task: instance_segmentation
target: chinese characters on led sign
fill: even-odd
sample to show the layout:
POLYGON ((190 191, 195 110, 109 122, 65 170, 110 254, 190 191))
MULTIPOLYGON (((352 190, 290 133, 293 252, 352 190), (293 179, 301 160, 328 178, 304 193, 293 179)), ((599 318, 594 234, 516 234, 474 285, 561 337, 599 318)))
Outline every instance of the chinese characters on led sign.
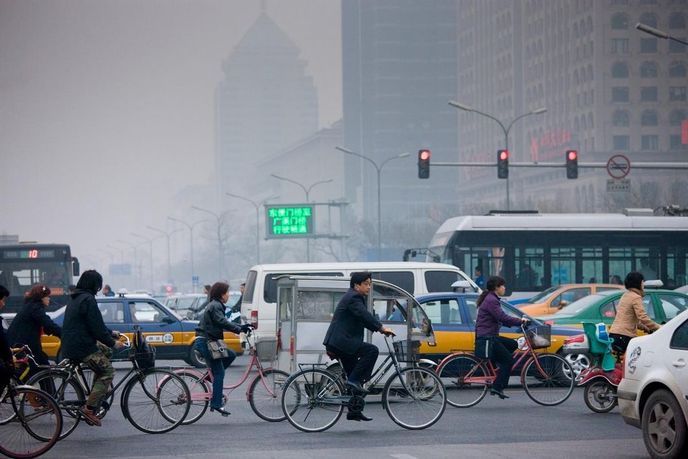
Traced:
POLYGON ((281 238, 308 237, 314 234, 314 205, 266 205, 266 224, 267 238, 281 238))

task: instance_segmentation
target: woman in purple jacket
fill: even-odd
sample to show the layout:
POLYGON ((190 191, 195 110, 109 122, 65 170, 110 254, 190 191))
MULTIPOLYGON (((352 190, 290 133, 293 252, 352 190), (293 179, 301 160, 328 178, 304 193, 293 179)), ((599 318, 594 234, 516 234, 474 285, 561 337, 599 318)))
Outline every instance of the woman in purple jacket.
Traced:
POLYGON ((508 383, 513 362, 512 354, 518 346, 515 340, 499 336, 499 330, 501 326, 515 326, 528 321, 526 317, 520 318, 512 317, 504 312, 500 303, 500 298, 505 292, 505 280, 497 276, 491 276, 487 281, 485 289, 481 294, 477 301, 478 310, 476 322, 476 347, 487 340, 492 344, 489 357, 496 365, 498 369, 496 379, 490 390, 491 395, 498 395, 502 400, 509 397, 502 392, 508 383))

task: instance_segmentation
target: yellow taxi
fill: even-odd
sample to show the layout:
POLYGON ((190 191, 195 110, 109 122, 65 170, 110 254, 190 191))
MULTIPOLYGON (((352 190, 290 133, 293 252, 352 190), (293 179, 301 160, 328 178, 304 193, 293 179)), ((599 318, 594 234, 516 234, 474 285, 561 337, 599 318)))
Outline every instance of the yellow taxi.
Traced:
MULTIPOLYGON (((185 360, 188 364, 202 368, 206 366, 202 357, 195 352, 192 345, 195 340, 195 329, 199 321, 181 320, 172 312, 150 296, 146 295, 122 295, 114 297, 97 297, 98 306, 107 327, 125 334, 132 340, 135 326, 140 326, 147 342, 156 348, 156 360, 185 360)), ((55 337, 44 335, 41 339, 43 350, 51 359, 58 359, 60 348, 60 339, 55 337)), ((229 332, 224 332, 224 340, 228 347, 239 355, 244 354, 239 335, 229 332)), ((65 306, 58 310, 49 314, 58 325, 62 324, 65 306)), ((128 359, 128 350, 123 350, 115 353, 113 360, 128 359)))

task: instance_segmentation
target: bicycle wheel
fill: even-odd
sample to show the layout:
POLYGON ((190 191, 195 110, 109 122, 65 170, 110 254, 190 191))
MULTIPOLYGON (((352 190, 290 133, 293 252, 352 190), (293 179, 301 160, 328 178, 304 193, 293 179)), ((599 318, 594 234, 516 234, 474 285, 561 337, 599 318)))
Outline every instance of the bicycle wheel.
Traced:
POLYGON ((480 402, 486 395, 488 387, 485 381, 486 377, 489 373, 486 367, 476 358, 468 354, 456 354, 446 359, 437 370, 438 375, 445 387, 447 400, 450 405, 455 407, 464 408, 473 406, 480 402))
POLYGON ((598 379, 586 384, 584 391, 584 400, 587 407, 592 411, 598 413, 606 413, 612 410, 617 404, 616 390, 610 383, 603 379, 598 379))
POLYGON ((290 423, 299 430, 306 432, 319 432, 327 430, 337 422, 344 409, 343 401, 349 399, 344 394, 344 389, 337 376, 333 375, 325 370, 317 369, 308 369, 297 372, 288 378, 283 389, 281 402, 283 414, 290 423))
POLYGON ((174 373, 182 379, 188 387, 191 399, 191 404, 187 415, 182 423, 184 425, 189 425, 194 423, 200 419, 205 413, 209 406, 209 402, 212 395, 212 387, 210 382, 205 377, 205 373, 199 373, 198 371, 183 369, 173 371, 174 373))
POLYGON ((394 422, 402 427, 412 430, 424 429, 433 425, 440 419, 446 408, 446 391, 439 377, 433 372, 427 369, 418 367, 408 367, 401 370, 387 381, 384 388, 382 400, 383 406, 387 413, 394 422))
POLYGON ((63 417, 62 430, 59 439, 64 439, 74 431, 81 420, 81 416, 78 411, 80 407, 85 405, 86 399, 83 388, 75 379, 70 377, 70 373, 56 368, 41 371, 28 380, 28 384, 37 388, 49 388, 48 394, 53 397, 62 411, 63 417))
POLYGON ((285 417, 281 407, 281 395, 282 389, 289 375, 287 372, 274 369, 267 369, 263 371, 263 378, 258 374, 253 380, 249 389, 249 402, 252 409, 260 418, 269 422, 276 422, 283 421, 285 417))
POLYGON ((531 358, 526 364, 521 373, 521 381, 528 396, 534 401, 539 404, 547 406, 552 406, 560 404, 567 400, 573 391, 575 384, 575 380, 569 377, 573 371, 570 364, 563 358, 555 354, 536 354, 535 358, 531 358))
POLYGON ((188 413, 191 401, 188 387, 180 377, 169 371, 154 368, 150 368, 136 373, 126 384, 121 397, 121 407, 123 415, 134 427, 143 432, 153 434, 168 432, 175 428, 182 423, 188 413))
POLYGON ((21 386, 5 392, 4 397, 0 402, 0 418, 7 420, 0 430, 0 454, 16 459, 33 458, 43 454, 53 447, 60 437, 63 418, 60 408, 53 398, 43 391, 31 387, 21 386), (8 411, 13 413, 9 416, 8 411))
POLYGON ((15 411, 11 406, 11 400, 8 398, 9 396, 10 385, 7 385, 0 393, 0 426, 6 424, 12 420, 13 420, 16 415, 15 411))

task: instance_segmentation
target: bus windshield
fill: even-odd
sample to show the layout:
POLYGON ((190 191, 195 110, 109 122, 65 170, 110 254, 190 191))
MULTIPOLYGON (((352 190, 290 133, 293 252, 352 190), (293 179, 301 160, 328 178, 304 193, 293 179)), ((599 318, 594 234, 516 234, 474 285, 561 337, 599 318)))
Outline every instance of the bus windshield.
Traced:
POLYGON ((0 285, 4 285, 10 292, 10 296, 7 301, 7 310, 2 312, 17 312, 23 301, 24 294, 30 290, 33 285, 40 283, 49 287, 51 291, 51 306, 48 310, 53 310, 65 303, 69 285, 73 283, 74 265, 69 246, 57 244, 14 244, 0 246, 0 285))

